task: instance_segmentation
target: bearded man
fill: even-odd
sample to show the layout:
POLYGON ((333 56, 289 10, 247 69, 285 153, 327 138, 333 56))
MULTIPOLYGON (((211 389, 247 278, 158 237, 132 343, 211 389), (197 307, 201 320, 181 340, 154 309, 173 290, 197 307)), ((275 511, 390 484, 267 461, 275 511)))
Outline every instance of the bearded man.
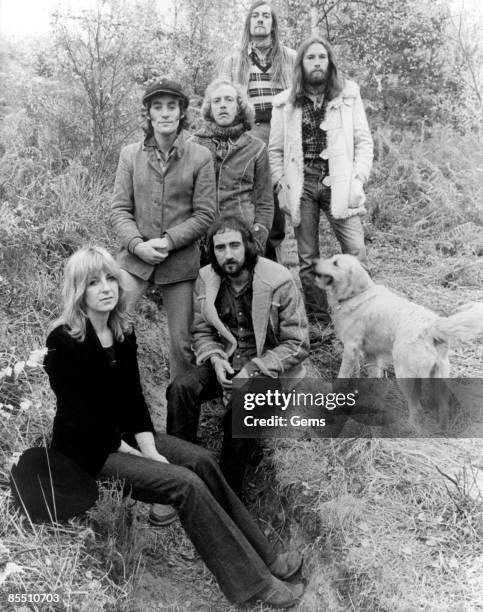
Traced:
POLYGON ((360 215, 365 212, 363 184, 367 181, 373 160, 373 144, 360 94, 358 85, 339 74, 333 52, 328 42, 317 36, 305 40, 297 51, 292 86, 274 99, 269 147, 269 154, 273 183, 282 209, 291 217, 297 241, 301 280, 308 314, 318 321, 329 322, 325 293, 314 284, 313 261, 319 258, 319 222, 321 209, 327 217, 343 252, 354 255, 367 267, 363 228, 360 215))

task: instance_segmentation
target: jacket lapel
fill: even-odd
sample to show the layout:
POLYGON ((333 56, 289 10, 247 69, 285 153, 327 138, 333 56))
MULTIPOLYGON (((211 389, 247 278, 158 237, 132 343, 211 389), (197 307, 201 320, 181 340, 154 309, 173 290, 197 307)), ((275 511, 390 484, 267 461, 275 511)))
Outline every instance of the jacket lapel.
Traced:
POLYGON ((265 343, 271 306, 271 289, 261 278, 257 270, 258 266, 257 264, 254 271, 253 282, 252 321, 256 342, 257 356, 263 355, 263 350, 265 343))
POLYGON ((233 335, 222 322, 219 317, 215 307, 215 301, 219 291, 221 283, 221 277, 210 267, 208 274, 205 280, 205 290, 206 294, 205 298, 205 302, 203 306, 203 316, 219 333, 229 344, 227 351, 228 357, 235 351, 237 344, 235 337, 233 335))

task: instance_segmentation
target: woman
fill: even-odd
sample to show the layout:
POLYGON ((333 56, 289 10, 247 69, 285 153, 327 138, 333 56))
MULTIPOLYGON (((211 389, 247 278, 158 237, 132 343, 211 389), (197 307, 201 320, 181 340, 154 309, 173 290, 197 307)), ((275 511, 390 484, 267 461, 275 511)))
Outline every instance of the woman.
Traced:
POLYGON ((239 86, 227 80, 217 79, 208 86, 201 110, 205 123, 193 136, 191 140, 208 148, 211 152, 214 162, 217 188, 216 193, 217 208, 220 216, 233 215, 237 216, 248 222, 263 255, 269 231, 272 225, 274 205, 267 150, 264 142, 250 133, 253 121, 253 109, 249 106, 246 96, 239 86))
POLYGON ((64 310, 47 339, 48 350, 44 364, 57 399, 57 406, 51 447, 69 457, 95 477, 105 479, 114 477, 122 479, 131 490, 133 498, 150 503, 172 504, 178 512, 181 523, 207 566, 214 574, 227 598, 237 603, 258 599, 279 608, 292 606, 303 591, 302 585, 290 585, 282 581, 295 573, 301 565, 301 557, 295 552, 276 554, 247 511, 226 483, 213 457, 208 451, 174 437, 155 432, 141 388, 136 352, 136 337, 127 325, 121 269, 105 249, 91 245, 78 251, 67 261, 64 284, 64 310))

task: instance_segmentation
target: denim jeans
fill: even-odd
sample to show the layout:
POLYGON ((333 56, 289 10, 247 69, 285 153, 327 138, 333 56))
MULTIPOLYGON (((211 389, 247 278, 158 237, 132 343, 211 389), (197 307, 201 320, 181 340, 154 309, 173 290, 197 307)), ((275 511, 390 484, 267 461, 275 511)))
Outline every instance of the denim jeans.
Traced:
MULTIPOLYGON (((202 403, 222 396, 222 389, 217 380, 214 370, 210 364, 206 363, 175 379, 168 387, 166 392, 167 402, 167 433, 185 440, 195 443, 197 439, 197 432, 200 412, 202 403)), ((254 439, 232 437, 232 411, 229 403, 223 419, 223 439, 220 460, 220 468, 230 487, 240 496, 247 464, 258 447, 258 441, 254 439)))
MULTIPOLYGON (((194 280, 190 280, 161 286, 163 302, 167 317, 169 340, 169 367, 171 380, 194 365, 194 356, 191 349, 190 329, 193 317, 193 305, 194 280)), ((122 270, 124 283, 127 289, 126 294, 126 304, 128 312, 133 312, 138 301, 146 289, 149 282, 122 270)))
POLYGON ((149 503, 170 504, 176 508, 182 525, 206 565, 215 576, 225 596, 233 602, 241 603, 255 596, 270 584, 271 574, 268 567, 275 559, 276 553, 247 510, 227 484, 212 454, 205 449, 165 434, 156 434, 155 438, 157 450, 169 460, 169 464, 120 452, 110 453, 99 475, 103 479, 116 477, 124 480, 134 499, 149 503))
MULTIPOLYGON (((277 195, 274 191, 274 217, 267 241, 265 252, 265 257, 281 263, 281 245, 285 236, 285 213, 280 209, 277 195)), ((255 123, 251 129, 251 133, 255 136, 259 138, 268 146, 270 131, 270 122, 266 123, 255 123)))
POLYGON ((301 224, 294 229, 298 247, 299 265, 299 274, 303 290, 307 312, 319 320, 329 322, 329 316, 325 292, 314 284, 313 260, 320 258, 319 239, 320 210, 324 212, 334 232, 343 253, 348 253, 357 257, 366 268, 367 260, 362 223, 359 215, 343 219, 336 219, 331 215, 330 206, 331 190, 322 183, 323 176, 321 166, 317 162, 314 166, 304 166, 304 183, 301 201, 301 224))

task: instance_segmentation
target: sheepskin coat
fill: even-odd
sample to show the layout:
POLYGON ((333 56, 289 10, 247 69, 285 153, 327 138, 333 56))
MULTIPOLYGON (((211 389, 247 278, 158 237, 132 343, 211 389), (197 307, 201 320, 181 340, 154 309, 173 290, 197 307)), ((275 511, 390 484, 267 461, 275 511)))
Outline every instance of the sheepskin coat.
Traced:
MULTIPOLYGON (((327 148, 320 152, 321 158, 328 160, 329 176, 325 177, 323 183, 331 186, 331 211, 334 218, 342 219, 365 212, 364 204, 365 198, 362 185, 368 178, 373 158, 373 143, 358 86, 355 82, 346 79, 343 91, 327 104, 326 115, 320 127, 327 132, 327 148)), ((273 185, 281 181, 278 196, 281 208, 290 215, 294 226, 300 225, 300 202, 303 190, 304 174, 304 165, 302 143, 302 107, 295 107, 289 102, 290 93, 289 89, 282 92, 274 98, 269 146, 269 154, 273 185)))

